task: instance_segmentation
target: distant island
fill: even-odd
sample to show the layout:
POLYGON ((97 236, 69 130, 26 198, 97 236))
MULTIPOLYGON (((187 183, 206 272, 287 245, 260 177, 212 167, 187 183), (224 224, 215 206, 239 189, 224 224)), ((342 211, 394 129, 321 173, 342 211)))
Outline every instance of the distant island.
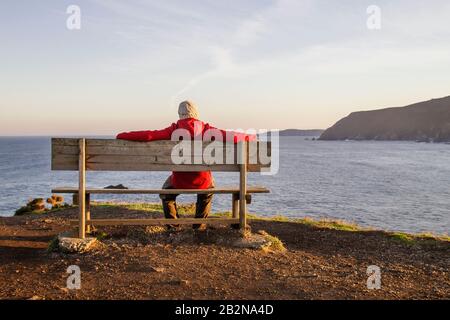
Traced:
POLYGON ((299 129, 287 129, 278 131, 279 132, 279 136, 294 136, 313 137, 318 137, 325 131, 321 129, 309 129, 305 130, 299 129))
POLYGON ((402 107, 387 108, 378 110, 354 112, 342 119, 322 133, 319 140, 405 140, 424 142, 450 142, 450 96, 442 98, 426 101, 402 107))

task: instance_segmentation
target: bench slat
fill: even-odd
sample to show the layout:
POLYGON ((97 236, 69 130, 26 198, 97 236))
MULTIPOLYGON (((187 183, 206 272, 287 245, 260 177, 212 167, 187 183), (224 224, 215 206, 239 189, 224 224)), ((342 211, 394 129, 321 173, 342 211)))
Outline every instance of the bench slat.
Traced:
MULTIPOLYGON (((86 188, 86 193, 95 194, 206 194, 210 193, 217 194, 234 194, 239 193, 239 188, 231 187, 220 187, 222 188, 206 189, 113 189, 91 188, 86 188)), ((52 193, 73 194, 78 194, 78 188, 68 187, 61 187, 52 189, 52 193)), ((264 187, 247 187, 247 194, 256 193, 270 193, 270 190, 264 187)))
MULTIPOLYGON (((92 171, 201 171, 213 171, 234 172, 239 171, 239 165, 237 159, 237 145, 233 144, 220 143, 220 148, 222 155, 221 162, 227 162, 233 160, 228 164, 210 164, 203 161, 201 150, 192 147, 193 151, 200 152, 200 155, 192 155, 190 163, 178 165, 172 162, 171 154, 174 147, 179 142, 171 141, 163 141, 141 142, 110 139, 86 139, 86 169, 92 171)), ((52 138, 52 170, 78 170, 78 139, 66 138, 52 138)), ((271 164, 262 164, 256 154, 265 145, 270 158, 270 142, 264 142, 258 141, 254 147, 249 147, 250 159, 254 159, 256 163, 250 163, 248 166, 248 171, 253 172, 259 172, 263 168, 268 168, 271 164)), ((204 142, 202 146, 203 150, 209 146, 212 142, 204 142)))
MULTIPOLYGON (((137 145, 127 146, 119 145, 121 146, 111 145, 100 146, 89 144, 91 140, 87 140, 87 145, 86 150, 88 155, 114 155, 159 156, 170 156, 173 147, 176 143, 172 142, 168 143, 161 143, 160 141, 156 141, 149 143, 142 142, 137 145)), ((53 152, 57 154, 72 155, 78 155, 79 150, 77 146, 53 144, 53 152)), ((232 152, 236 154, 236 145, 232 144, 222 144, 224 152, 232 152)), ((206 142, 203 145, 203 150, 210 144, 206 142)), ((253 150, 253 154, 257 153, 253 150)))

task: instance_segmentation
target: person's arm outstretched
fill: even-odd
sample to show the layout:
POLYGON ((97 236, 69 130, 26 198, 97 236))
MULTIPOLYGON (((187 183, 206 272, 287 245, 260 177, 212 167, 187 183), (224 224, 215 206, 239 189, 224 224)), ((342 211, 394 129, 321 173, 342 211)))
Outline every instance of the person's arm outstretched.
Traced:
POLYGON ((166 140, 170 140, 172 133, 176 128, 176 124, 172 124, 172 125, 164 129, 160 130, 153 130, 139 131, 125 132, 119 133, 115 138, 123 140, 140 141, 145 141, 166 140))
POLYGON ((223 142, 232 142, 237 143, 243 141, 256 141, 258 137, 254 134, 248 134, 232 131, 228 131, 216 128, 206 123, 205 127, 205 131, 210 130, 219 130, 221 133, 223 138, 223 142))

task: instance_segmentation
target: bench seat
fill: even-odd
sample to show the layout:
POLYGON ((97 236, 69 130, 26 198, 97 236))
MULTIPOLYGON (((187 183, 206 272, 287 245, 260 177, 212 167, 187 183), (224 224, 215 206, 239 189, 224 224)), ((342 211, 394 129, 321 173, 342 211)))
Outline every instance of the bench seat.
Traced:
MULTIPOLYGON (((197 224, 201 223, 216 224, 239 224, 239 218, 237 218, 239 187, 217 187, 212 189, 116 189, 94 188, 86 188, 85 192, 87 196, 87 210, 90 211, 90 199, 89 195, 98 194, 205 194, 209 193, 216 194, 232 194, 234 203, 233 208, 232 218, 215 218, 211 217, 207 219, 187 218, 177 219, 177 224, 197 224)), ((129 225, 127 226, 146 225, 163 225, 167 224, 168 220, 163 218, 145 219, 91 219, 89 213, 86 222, 86 226, 129 225)), ((260 186, 252 186, 247 187, 246 202, 251 204, 251 194, 266 193, 270 193, 270 189, 260 186)), ((52 189, 52 193, 61 194, 71 194, 78 195, 79 189, 75 187, 59 187, 52 189)), ((75 226, 79 220, 71 220, 70 223, 75 226)))
MULTIPOLYGON (((218 187, 220 188, 206 189, 116 189, 94 188, 86 188, 86 193, 93 194, 211 194, 209 193, 218 194, 239 194, 239 187, 218 187)), ((52 189, 52 193, 61 194, 78 194, 79 190, 77 187, 61 187, 52 189)), ((264 187, 254 186, 256 187, 247 187, 247 193, 270 193, 270 190, 264 187)))

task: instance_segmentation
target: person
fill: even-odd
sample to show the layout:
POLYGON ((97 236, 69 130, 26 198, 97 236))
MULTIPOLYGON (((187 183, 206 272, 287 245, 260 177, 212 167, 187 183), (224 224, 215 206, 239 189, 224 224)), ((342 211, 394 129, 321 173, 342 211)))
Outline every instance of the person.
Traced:
MULTIPOLYGON (((249 135, 241 133, 222 130, 214 127, 200 120, 198 110, 195 104, 191 101, 184 101, 179 104, 178 111, 179 119, 176 123, 172 123, 169 127, 161 130, 154 130, 123 132, 118 134, 116 138, 124 140, 141 141, 171 140, 173 132, 177 129, 186 129, 192 138, 196 134, 204 135, 209 130, 218 130, 222 133, 223 141, 232 141, 236 143, 240 141, 252 141, 256 140, 256 135, 249 135)), ((164 183, 162 189, 209 189, 214 188, 214 180, 210 171, 201 171, 199 172, 173 172, 164 183)), ((170 219, 175 219, 179 218, 176 202, 177 194, 160 194, 165 218, 170 219)), ((207 218, 211 209, 213 194, 198 194, 196 203, 195 218, 207 218)), ((194 224, 192 228, 205 230, 206 226, 203 224, 194 224)), ((181 226, 174 224, 168 226, 168 230, 179 230, 181 226)))

